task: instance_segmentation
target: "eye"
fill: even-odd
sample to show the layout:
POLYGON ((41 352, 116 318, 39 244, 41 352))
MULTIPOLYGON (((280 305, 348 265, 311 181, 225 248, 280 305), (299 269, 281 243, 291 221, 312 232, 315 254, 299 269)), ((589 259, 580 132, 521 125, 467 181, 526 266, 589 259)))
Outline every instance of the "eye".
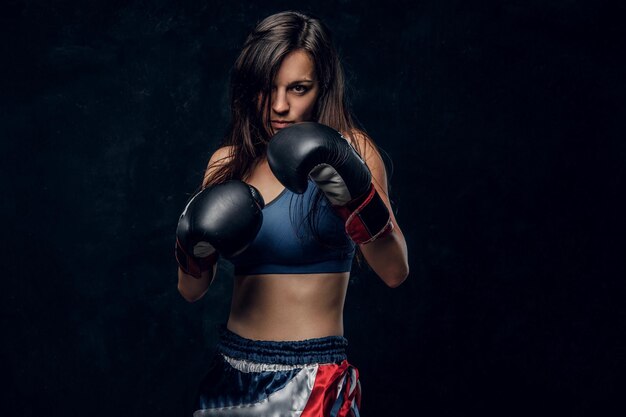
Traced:
POLYGON ((303 94, 307 92, 309 89, 309 88, 303 85, 296 85, 292 87, 292 89, 293 91, 299 94, 303 94))

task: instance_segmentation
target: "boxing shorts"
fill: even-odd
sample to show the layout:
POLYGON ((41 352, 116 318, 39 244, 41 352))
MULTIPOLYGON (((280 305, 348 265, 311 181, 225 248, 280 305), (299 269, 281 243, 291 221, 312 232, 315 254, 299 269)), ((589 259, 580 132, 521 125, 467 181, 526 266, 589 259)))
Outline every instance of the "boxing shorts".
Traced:
POLYGON ((314 417, 358 417, 361 394, 358 369, 348 363, 346 355, 347 340, 339 335, 300 341, 260 341, 243 338, 222 326, 216 353, 207 374, 201 382, 197 398, 197 408, 193 417, 219 416, 314 417))

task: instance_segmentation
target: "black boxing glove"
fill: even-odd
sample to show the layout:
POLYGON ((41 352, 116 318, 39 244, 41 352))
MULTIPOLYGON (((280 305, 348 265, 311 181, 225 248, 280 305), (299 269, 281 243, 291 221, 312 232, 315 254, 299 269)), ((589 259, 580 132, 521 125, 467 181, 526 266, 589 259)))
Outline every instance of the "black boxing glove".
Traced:
POLYGON ((370 170, 348 141, 337 131, 327 126, 312 122, 303 122, 279 130, 270 141, 267 154, 270 167, 277 179, 287 188, 296 193, 303 193, 306 189, 309 176, 324 193, 338 214, 344 219, 346 232, 356 244, 362 244, 370 242, 392 231, 393 227, 388 209, 374 187, 370 170))
POLYGON ((236 180, 226 182, 205 188, 193 197, 188 203, 180 217, 176 232, 176 244, 175 255, 181 270, 187 274, 199 279, 204 271, 210 270, 217 260, 218 254, 226 258, 234 256, 246 249, 256 236, 262 224, 262 210, 264 206, 264 202, 258 190, 249 184, 236 180))

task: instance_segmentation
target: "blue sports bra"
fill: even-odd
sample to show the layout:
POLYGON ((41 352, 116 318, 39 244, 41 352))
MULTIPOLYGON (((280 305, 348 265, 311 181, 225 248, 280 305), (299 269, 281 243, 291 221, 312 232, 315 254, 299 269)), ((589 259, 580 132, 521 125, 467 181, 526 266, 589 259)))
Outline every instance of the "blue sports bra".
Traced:
POLYGON ((318 205, 318 212, 314 215, 308 214, 319 191, 314 182, 309 180, 308 187, 304 194, 299 195, 285 189, 263 208, 263 220, 261 228, 255 239, 245 251, 230 259, 234 266, 234 275, 283 274, 300 274, 350 272, 356 246, 345 233, 344 221, 334 213, 327 199, 322 197, 318 205), (316 231, 317 237, 312 233, 312 229, 316 231))

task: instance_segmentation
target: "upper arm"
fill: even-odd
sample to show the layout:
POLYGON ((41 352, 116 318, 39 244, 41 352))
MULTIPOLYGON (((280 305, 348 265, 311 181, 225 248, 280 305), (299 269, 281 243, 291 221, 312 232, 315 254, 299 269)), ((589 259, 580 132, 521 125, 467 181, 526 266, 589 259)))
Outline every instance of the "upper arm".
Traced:
POLYGON ((211 157, 207 165, 203 179, 202 188, 206 188, 209 184, 211 177, 225 164, 232 158, 233 146, 225 146, 216 150, 211 157))

